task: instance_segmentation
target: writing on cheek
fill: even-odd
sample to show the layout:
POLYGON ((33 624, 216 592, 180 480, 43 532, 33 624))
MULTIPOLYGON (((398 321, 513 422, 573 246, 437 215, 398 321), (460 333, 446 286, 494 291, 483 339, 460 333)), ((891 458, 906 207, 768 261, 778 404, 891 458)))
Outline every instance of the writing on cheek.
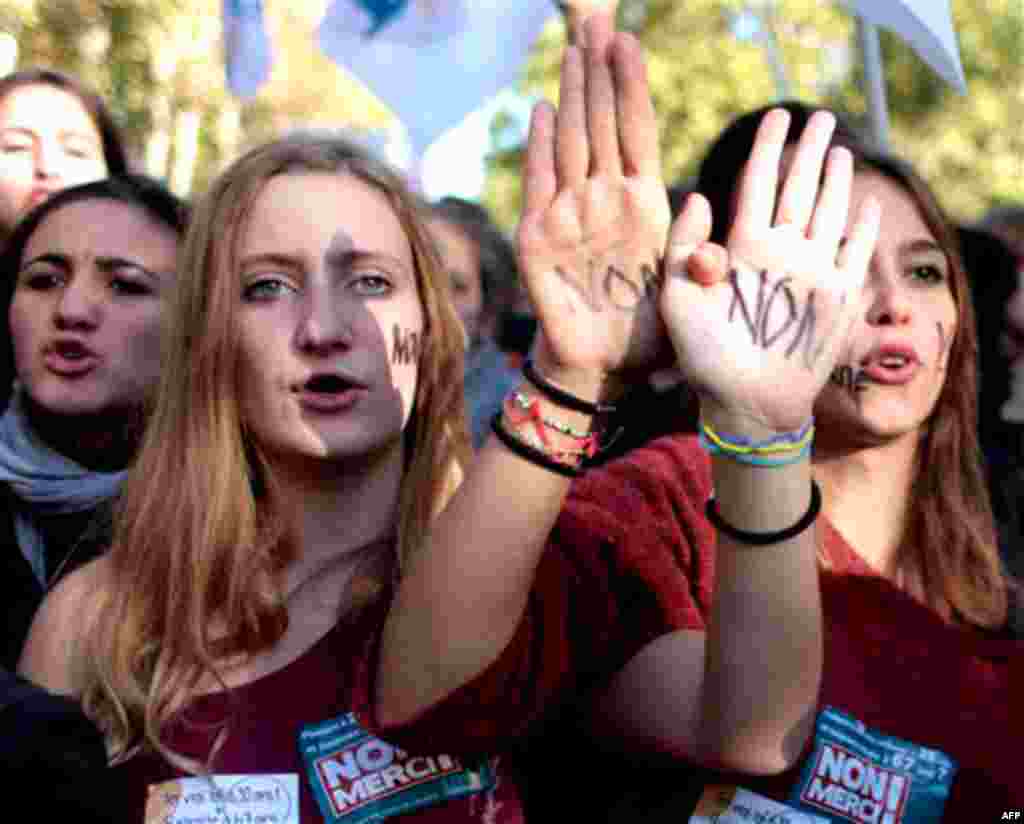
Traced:
POLYGON ((786 277, 772 278, 767 271, 762 271, 758 278, 756 304, 752 304, 752 295, 745 295, 739 281, 738 271, 734 267, 728 277, 732 288, 732 298, 728 314, 728 322, 734 322, 737 317, 746 325, 754 344, 768 351, 778 344, 785 344, 784 354, 787 359, 799 351, 802 355, 804 365, 810 370, 822 352, 823 341, 815 347, 816 317, 814 306, 815 290, 811 290, 802 303, 794 294, 790 286, 791 278, 786 277))
POLYGON ((419 332, 402 328, 397 324, 393 324, 393 341, 392 362, 398 364, 414 364, 418 363, 424 342, 424 335, 419 332))
MULTIPOLYGON (((630 277, 627 271, 615 265, 602 266, 598 261, 590 260, 587 264, 587 270, 583 286, 562 266, 555 266, 555 273, 577 296, 590 311, 601 314, 608 305, 621 312, 634 312, 642 302, 655 297, 662 283, 661 266, 644 263, 638 266, 638 278, 630 277)), ((575 308, 569 303, 570 312, 575 308)))
POLYGON ((864 371, 848 365, 841 365, 831 371, 829 381, 835 385, 852 393, 856 393, 862 390, 866 387, 868 380, 867 376, 864 371))
POLYGON ((938 368, 940 371, 945 369, 945 357, 951 347, 952 340, 952 336, 947 335, 946 331, 941 321, 936 322, 938 341, 938 368))

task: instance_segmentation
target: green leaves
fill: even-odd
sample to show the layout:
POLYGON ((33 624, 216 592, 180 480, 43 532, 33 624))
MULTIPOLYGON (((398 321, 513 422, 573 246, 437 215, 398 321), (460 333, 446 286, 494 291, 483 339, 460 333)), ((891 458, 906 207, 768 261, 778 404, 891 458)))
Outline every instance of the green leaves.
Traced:
MULTIPOLYGON (((944 204, 955 218, 971 222, 996 201, 1024 200, 1024 93, 1024 5, 1018 0, 953 0, 952 6, 969 92, 966 98, 945 86, 903 42, 883 31, 882 42, 886 64, 892 147, 915 165, 942 195, 944 204)), ((666 180, 677 181, 693 175, 705 147, 734 116, 774 100, 776 87, 765 47, 757 41, 740 42, 729 28, 730 15, 749 4, 735 0, 645 0, 640 37, 646 50, 650 82, 661 127, 662 156, 666 180)), ((853 19, 838 2, 815 0, 775 0, 773 14, 763 16, 777 42, 793 95, 862 116, 866 109, 853 19)), ((563 26, 556 22, 548 28, 535 50, 523 88, 556 100, 558 62, 564 42, 563 26)), ((489 171, 486 200, 507 226, 515 225, 517 202, 514 158, 496 155, 489 171)), ((630 0, 620 0, 619 18, 635 13, 630 0)))

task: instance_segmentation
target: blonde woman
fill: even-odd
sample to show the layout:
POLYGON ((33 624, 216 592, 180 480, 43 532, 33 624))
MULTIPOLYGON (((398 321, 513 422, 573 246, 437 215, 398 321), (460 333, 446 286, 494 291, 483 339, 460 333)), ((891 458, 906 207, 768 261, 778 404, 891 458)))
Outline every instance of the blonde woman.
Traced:
MULTIPOLYGON (((296 137, 256 148, 226 171, 200 203, 184 252, 181 287, 174 297, 162 382, 138 461, 126 484, 110 556, 74 575, 46 601, 20 665, 25 674, 53 690, 77 695, 106 735, 112 759, 130 777, 140 817, 147 789, 193 772, 238 775, 301 774, 301 820, 315 821, 318 803, 343 803, 315 795, 299 750, 299 737, 347 715, 349 684, 396 569, 455 487, 468 449, 461 392, 463 332, 442 287, 432 241, 398 177, 340 140, 296 137)), ((448 771, 494 803, 515 795, 507 781, 500 784, 485 766, 448 771)), ((367 794, 338 772, 322 792, 367 794)), ((458 804, 453 820, 469 820, 470 797, 458 804)), ((344 770, 352 754, 341 746, 335 760, 344 770)), ((414 761, 405 773, 425 773, 427 765, 414 761)))

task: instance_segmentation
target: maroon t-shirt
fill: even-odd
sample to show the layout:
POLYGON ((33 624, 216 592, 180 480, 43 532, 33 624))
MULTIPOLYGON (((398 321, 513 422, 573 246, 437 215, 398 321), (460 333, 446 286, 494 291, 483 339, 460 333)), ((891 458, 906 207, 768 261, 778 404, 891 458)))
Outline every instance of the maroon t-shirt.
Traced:
MULTIPOLYGON (((711 489, 710 462, 694 436, 675 435, 656 440, 576 481, 540 565, 526 616, 502 656, 487 670, 411 723, 384 733, 411 748, 428 743, 483 752, 522 730, 553 702, 610 676, 647 642, 674 629, 704 630, 710 609, 714 583, 715 533, 702 511, 711 489)), ((874 572, 823 517, 817 525, 819 540, 832 566, 821 575, 826 655, 818 712, 827 707, 874 733, 925 747, 925 752, 897 753, 899 765, 912 758, 942 762, 941 753, 957 762, 955 777, 944 804, 943 822, 994 820, 989 814, 1024 805, 1024 785, 1017 748, 1024 742, 1024 644, 948 623, 874 572)), ((811 740, 796 768, 770 779, 740 778, 741 785, 782 801, 801 792, 801 773, 819 751, 811 740)), ((361 671, 357 691, 364 720, 371 725, 372 661, 369 669, 361 671)), ((841 805, 856 806, 846 787, 818 785, 815 791, 841 805)), ((865 772, 850 761, 842 778, 864 790, 865 772)), ((879 789, 886 780, 879 769, 869 775, 879 789)), ((870 799, 859 799, 861 813, 870 814, 870 799)), ((833 760, 827 767, 838 775, 842 765, 833 760)), ((658 742, 643 742, 645 747, 658 749, 658 742)))
MULTIPOLYGON (((363 813, 376 796, 390 802, 419 779, 430 778, 459 761, 430 746, 429 756, 402 760, 387 746, 357 752, 357 746, 339 747, 327 757, 331 763, 310 772, 300 752, 299 737, 302 728, 341 718, 352 712, 351 688, 359 660, 368 654, 368 640, 379 631, 387 606, 386 598, 352 622, 342 622, 299 657, 281 669, 228 692, 208 694, 195 699, 168 732, 167 744, 176 752, 205 763, 220 724, 230 718, 229 733, 211 768, 215 775, 298 774, 301 824, 325 821, 313 789, 313 781, 343 783, 337 796, 340 805, 363 813)), ((492 779, 488 789, 424 806, 388 820, 444 824, 492 822, 496 824, 520 824, 523 820, 521 799, 500 758, 484 758, 492 779)), ((134 821, 142 824, 148 786, 189 775, 152 753, 133 757, 119 767, 133 794, 134 821)))

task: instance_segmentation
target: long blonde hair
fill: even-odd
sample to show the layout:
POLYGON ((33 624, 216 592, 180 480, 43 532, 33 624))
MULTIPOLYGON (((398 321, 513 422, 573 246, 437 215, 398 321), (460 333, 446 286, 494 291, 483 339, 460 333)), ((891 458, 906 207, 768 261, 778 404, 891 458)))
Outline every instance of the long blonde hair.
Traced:
POLYGON ((268 465, 245 435, 238 400, 238 352, 234 319, 240 293, 235 262, 240 233, 263 186, 274 176, 299 172, 349 174, 387 197, 406 233, 412 248, 425 325, 414 408, 404 433, 405 469, 399 495, 397 533, 399 566, 418 545, 432 520, 453 493, 469 455, 462 390, 464 333, 441 279, 441 267, 417 202, 396 174, 357 148, 338 138, 306 135, 281 139, 251 150, 224 172, 197 205, 185 242, 175 298, 170 308, 161 384, 137 461, 124 487, 95 620, 90 622, 82 649, 82 699, 88 713, 104 730, 116 759, 142 746, 192 770, 195 766, 170 751, 161 739, 167 724, 227 657, 254 655, 274 647, 289 623, 282 590, 282 572, 299 554, 280 494, 268 465))

